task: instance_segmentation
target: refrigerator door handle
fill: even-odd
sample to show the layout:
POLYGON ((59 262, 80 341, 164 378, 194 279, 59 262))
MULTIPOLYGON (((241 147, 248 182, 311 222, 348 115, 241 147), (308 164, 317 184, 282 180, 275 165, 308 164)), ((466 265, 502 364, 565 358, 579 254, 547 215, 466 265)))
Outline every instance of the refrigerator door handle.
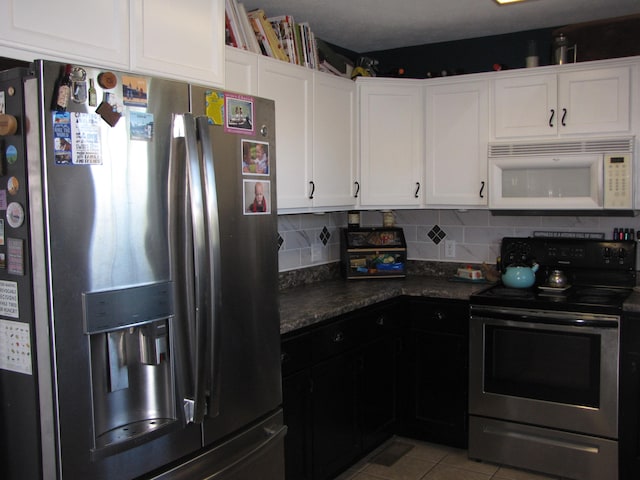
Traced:
POLYGON ((208 279, 207 273, 203 271, 209 263, 207 247, 207 241, 203 181, 201 174, 199 154, 195 121, 193 115, 187 113, 183 115, 184 119, 184 128, 187 159, 187 171, 193 238, 193 258, 195 285, 195 338, 191 339, 195 342, 195 375, 193 415, 193 423, 202 423, 206 413, 206 399, 211 359, 209 355, 208 340, 210 336, 209 325, 207 318, 211 299, 209 294, 208 279))
POLYGON ((221 320, 220 316, 221 304, 221 251, 219 214, 214 163, 213 147, 208 120, 204 115, 196 118, 196 124, 201 144, 202 158, 201 163, 204 191, 205 221, 207 237, 208 262, 208 296, 211 300, 207 314, 210 329, 209 346, 209 378, 211 382, 209 393, 208 417, 214 417, 219 414, 220 400, 220 330, 221 320))

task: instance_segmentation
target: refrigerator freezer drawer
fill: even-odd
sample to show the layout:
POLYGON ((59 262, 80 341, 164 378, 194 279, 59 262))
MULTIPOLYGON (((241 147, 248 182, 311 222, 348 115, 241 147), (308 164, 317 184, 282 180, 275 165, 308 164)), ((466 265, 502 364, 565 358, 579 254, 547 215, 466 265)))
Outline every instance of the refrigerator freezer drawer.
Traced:
POLYGON ((267 478, 271 480, 284 480, 284 439, 287 429, 283 422, 282 409, 278 411, 261 422, 240 433, 182 464, 153 478, 153 480, 191 480, 195 479, 228 480, 254 480, 258 478, 267 478))

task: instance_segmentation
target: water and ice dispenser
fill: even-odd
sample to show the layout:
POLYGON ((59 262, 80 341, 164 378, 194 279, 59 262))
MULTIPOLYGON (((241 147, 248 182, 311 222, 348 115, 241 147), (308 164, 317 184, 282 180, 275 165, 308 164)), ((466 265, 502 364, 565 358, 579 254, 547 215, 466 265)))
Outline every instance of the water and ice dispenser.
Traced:
POLYGON ((179 426, 180 422, 172 346, 173 308, 170 282, 139 287, 83 294, 85 330, 90 342, 95 447, 92 454, 97 457, 128 448, 134 443, 154 438, 171 426, 179 426))

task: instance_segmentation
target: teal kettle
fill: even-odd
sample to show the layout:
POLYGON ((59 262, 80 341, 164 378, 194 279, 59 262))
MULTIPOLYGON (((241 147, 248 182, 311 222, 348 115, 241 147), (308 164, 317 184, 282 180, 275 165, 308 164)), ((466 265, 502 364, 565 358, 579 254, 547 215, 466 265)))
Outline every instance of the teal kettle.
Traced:
POLYGON ((506 267, 505 272, 503 273, 501 278, 504 285, 513 288, 528 288, 534 285, 535 281, 535 274, 540 266, 536 262, 531 267, 514 264, 506 267))

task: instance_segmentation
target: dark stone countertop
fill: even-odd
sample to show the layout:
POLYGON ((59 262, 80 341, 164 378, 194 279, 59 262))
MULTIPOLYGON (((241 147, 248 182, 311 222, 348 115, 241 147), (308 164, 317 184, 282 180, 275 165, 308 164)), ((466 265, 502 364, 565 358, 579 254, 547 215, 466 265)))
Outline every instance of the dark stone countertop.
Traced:
POLYGON ((282 290, 279 295, 281 320, 280 325, 281 335, 352 311, 402 295, 467 300, 471 294, 489 286, 485 283, 455 282, 442 277, 432 276, 409 276, 403 279, 329 280, 282 290))

